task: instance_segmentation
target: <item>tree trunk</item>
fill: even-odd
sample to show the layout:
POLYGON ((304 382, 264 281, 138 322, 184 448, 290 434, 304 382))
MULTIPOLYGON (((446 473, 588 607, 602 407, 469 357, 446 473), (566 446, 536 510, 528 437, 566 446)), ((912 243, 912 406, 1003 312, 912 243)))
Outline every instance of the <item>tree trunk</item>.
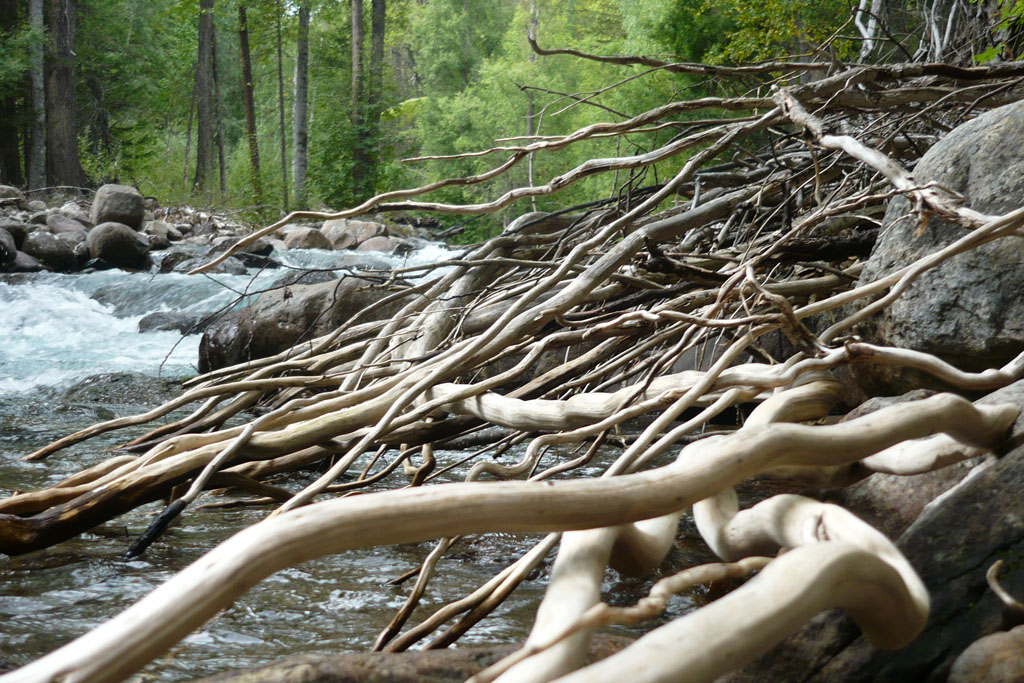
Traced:
POLYGON ((366 197, 366 186, 364 180, 364 173, 367 165, 364 124, 363 79, 362 57, 363 53, 363 0, 351 0, 351 32, 352 54, 351 77, 352 155, 353 162, 352 181, 353 194, 356 203, 366 197))
POLYGON ((83 185, 85 180, 79 159, 78 148, 76 80, 75 54, 77 27, 77 0, 49 0, 47 6, 52 52, 47 71, 46 114, 46 156, 47 176, 51 185, 77 187, 83 185))
POLYGON ((309 10, 305 6, 298 9, 298 31, 293 106, 293 174, 295 182, 295 200, 300 209, 306 207, 306 183, 308 160, 308 139, 307 118, 309 42, 308 44, 309 10))
POLYGON ((213 77, 216 123, 215 138, 218 156, 219 176, 219 188, 222 198, 227 191, 226 174, 226 163, 225 159, 222 102, 219 78, 219 63, 216 25, 214 25, 213 36, 213 77))
POLYGON ((380 135, 379 128, 382 106, 384 47, 386 16, 386 0, 372 0, 371 33, 371 50, 370 54, 368 99, 369 109, 364 141, 367 146, 367 164, 364 176, 364 184, 368 197, 376 194, 376 185, 380 154, 380 135))
POLYGON ((239 33, 243 75, 243 88, 247 127, 247 134, 250 156, 251 174, 254 196, 254 200, 257 205, 262 205, 262 191, 253 94, 252 75, 248 35, 246 9, 244 5, 239 5, 239 33))
MULTIPOLYGON (((26 157, 26 173, 28 177, 28 189, 35 190, 46 186, 45 146, 45 104, 44 51, 42 42, 33 42, 29 49, 29 60, 31 112, 31 126, 28 144, 29 151, 26 157)), ((29 25, 41 34, 43 29, 43 0, 29 0, 29 25)))
POLYGON ((275 4, 277 63, 277 68, 279 104, 279 117, 281 160, 283 207, 286 211, 289 204, 287 146, 287 133, 285 125, 285 117, 283 71, 281 17, 282 9, 280 0, 275 4))
POLYGON ((185 155, 183 175, 183 188, 187 190, 188 186, 192 141, 192 132, 193 128, 196 103, 196 94, 197 90, 195 82, 195 73, 193 79, 193 88, 190 103, 189 115, 187 120, 186 137, 185 155))
POLYGON ((207 192, 213 175, 214 153, 213 86, 213 14, 214 0, 200 0, 200 10, 198 26, 198 50, 195 85, 196 89, 196 123, 197 131, 196 154, 196 169, 193 186, 195 192, 202 194, 207 192))
POLYGON ((100 153, 108 154, 111 150, 113 141, 111 136, 109 115, 106 106, 103 85, 98 77, 94 73, 90 73, 85 79, 94 112, 88 123, 91 137, 90 151, 95 154, 100 153))
MULTIPOLYGON (((19 114, 16 96, 13 94, 0 100, 0 182, 19 186, 24 184, 24 177, 22 173, 17 120, 19 114)), ((13 32, 18 22, 18 0, 0 0, 0 36, 13 32)))

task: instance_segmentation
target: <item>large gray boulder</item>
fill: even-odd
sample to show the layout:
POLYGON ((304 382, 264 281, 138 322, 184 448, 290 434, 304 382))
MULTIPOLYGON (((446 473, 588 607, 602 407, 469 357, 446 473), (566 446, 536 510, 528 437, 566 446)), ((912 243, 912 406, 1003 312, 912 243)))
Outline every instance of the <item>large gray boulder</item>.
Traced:
POLYGON ((331 241, 318 229, 309 227, 300 227, 285 232, 284 243, 288 249, 316 249, 333 250, 334 247, 331 241))
POLYGON ((21 251, 37 259, 43 264, 51 269, 63 272, 71 272, 78 268, 79 260, 74 248, 80 243, 72 238, 68 238, 63 235, 55 235, 45 230, 35 230, 26 239, 22 246, 21 251))
POLYGON ((386 234, 385 224, 372 221, 363 221, 347 219, 326 220, 322 228, 322 232, 331 242, 335 249, 354 249, 360 244, 374 237, 386 234))
MULTIPOLYGON (((1010 438, 1001 450, 1006 454, 988 467, 981 467, 927 507, 895 543, 922 578, 931 596, 931 611, 926 628, 910 645, 900 651, 883 651, 870 646, 850 618, 837 611, 821 614, 775 649, 742 670, 720 680, 746 683, 783 681, 829 683, 888 681, 925 681, 937 683, 946 681, 955 660, 976 640, 1001 629, 1003 606, 987 587, 985 572, 998 559, 1005 560, 999 581, 1011 595, 1024 596, 1024 447, 1024 414, 1013 425, 1010 438)), ((1010 402, 1024 407, 1024 379, 985 398, 986 402, 1010 402)))
POLYGON ((264 293, 249 307, 226 315, 207 329, 200 343, 199 369, 204 372, 276 354, 303 340, 309 340, 327 333, 351 318, 362 309, 373 306, 360 320, 368 321, 386 318, 399 309, 397 304, 372 306, 386 296, 385 290, 367 287, 364 281, 354 278, 344 278, 328 282, 308 285, 291 285, 264 293))
POLYGON ((129 186, 114 184, 108 184, 99 188, 94 198, 91 210, 91 220, 96 226, 108 222, 116 222, 137 230, 141 227, 144 216, 144 198, 138 190, 129 186))
MULTIPOLYGON (((887 309, 860 327, 859 332, 870 341, 930 352, 965 369, 976 370, 1005 364, 1024 348, 1024 241, 1017 237, 1005 237, 947 261, 922 275, 887 309)), ((985 213, 1000 214, 1024 205, 1024 146, 1017 143, 1024 138, 1024 101, 990 111, 955 129, 926 153, 913 171, 919 184, 935 182, 963 195, 967 206, 985 213)), ((931 217, 921 232, 908 201, 900 196, 889 204, 880 236, 861 275, 861 284, 876 280, 964 236, 965 228, 931 217)), ((920 376, 866 364, 857 372, 871 391, 898 391, 924 379, 920 376)))
POLYGON ((89 252, 89 256, 94 259, 101 259, 110 266, 129 269, 140 269, 147 265, 150 245, 146 237, 138 233, 126 225, 114 222, 106 222, 98 225, 89 232, 86 242, 89 252))

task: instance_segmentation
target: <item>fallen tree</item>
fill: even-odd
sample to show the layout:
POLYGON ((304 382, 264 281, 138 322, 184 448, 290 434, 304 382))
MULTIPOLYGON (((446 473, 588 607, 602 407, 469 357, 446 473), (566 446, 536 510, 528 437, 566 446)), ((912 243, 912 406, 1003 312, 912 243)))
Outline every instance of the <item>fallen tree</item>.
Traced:
POLYGON ((211 372, 190 381, 181 397, 145 414, 95 425, 26 456, 34 461, 107 431, 148 423, 188 405, 194 412, 124 444, 128 452, 46 489, 0 499, 0 551, 13 555, 58 543, 144 503, 172 500, 130 552, 139 555, 206 490, 229 487, 252 493, 251 503, 279 505, 269 518, 231 538, 125 613, 3 680, 121 680, 159 655, 268 574, 311 558, 356 547, 443 538, 422 566, 408 602, 377 641, 378 649, 403 650, 463 615, 426 645, 443 648, 488 614, 562 540, 550 585, 525 652, 483 677, 505 680, 550 680, 575 670, 598 618, 600 581, 607 566, 638 574, 658 566, 671 544, 680 515, 691 505, 709 547, 743 573, 765 565, 764 572, 735 593, 577 675, 604 681, 644 668, 651 681, 688 674, 706 681, 756 655, 822 608, 845 606, 880 647, 903 647, 927 619, 928 596, 913 570, 888 540, 841 509, 785 496, 739 512, 730 487, 762 473, 842 484, 871 472, 923 472, 997 448, 1020 411, 1016 406, 977 406, 950 393, 894 407, 842 424, 814 424, 845 400, 832 372, 858 362, 915 367, 952 387, 974 391, 998 388, 1024 376, 1024 353, 1001 368, 966 373, 930 354, 863 343, 851 336, 855 325, 888 306, 918 277, 950 258, 995 240, 1021 238, 1024 208, 993 216, 965 207, 959 197, 939 186, 917 183, 906 167, 934 137, 936 127, 952 127, 970 112, 1020 99, 1021 63, 966 68, 943 64, 858 66, 786 63, 766 66, 761 73, 829 72, 822 78, 763 96, 711 97, 668 104, 625 121, 487 151, 509 156, 489 173, 381 195, 349 211, 332 214, 299 212, 244 239, 204 268, 290 221, 409 209, 465 214, 492 212, 518 199, 551 193, 595 173, 633 174, 608 199, 558 214, 527 213, 421 286, 390 279, 382 296, 402 307, 388 322, 352 320, 329 334, 272 357, 211 372), (447 184, 484 182, 530 157, 598 136, 637 134, 664 126, 681 131, 669 143, 637 155, 590 161, 539 186, 514 189, 490 202, 464 207, 405 199, 447 184), (403 634, 404 624, 453 536, 490 531, 552 532, 532 550, 469 596, 456 600, 403 634), (962 237, 875 281, 856 282, 883 203, 898 194, 910 198, 922 230, 939 217, 964 227, 962 237), (499 426, 502 435, 464 464, 466 483, 431 485, 441 445, 499 426), (600 479, 551 480, 583 464, 627 424, 638 429, 600 479), (757 406, 740 429, 699 439, 716 415, 745 404, 757 406), (261 479, 330 462, 316 481, 296 492, 261 479), (678 172, 665 183, 638 188, 644 168, 676 158, 678 172), (586 444, 583 456, 539 469, 556 444, 586 444), (697 634, 707 641, 676 658, 659 643, 697 634), (510 466, 493 461, 509 444, 527 442, 523 458, 510 466), (402 490, 343 496, 391 477, 402 490), (703 110, 740 113, 714 121, 679 118, 703 110), (685 442, 673 464, 653 468, 656 458, 685 442), (362 474, 340 485, 337 480, 363 461, 362 474), (777 560, 743 561, 795 548, 777 560), (743 647, 723 648, 739 632, 743 647), (526 482, 483 482, 485 476, 526 482), (787 594, 792 574, 800 590, 787 594))

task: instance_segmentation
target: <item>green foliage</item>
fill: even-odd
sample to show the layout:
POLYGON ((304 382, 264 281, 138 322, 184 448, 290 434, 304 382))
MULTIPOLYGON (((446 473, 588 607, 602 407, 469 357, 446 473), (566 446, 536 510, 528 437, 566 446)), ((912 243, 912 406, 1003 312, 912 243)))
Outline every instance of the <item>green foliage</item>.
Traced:
MULTIPOLYGON (((628 0, 389 0, 380 124, 355 131, 350 110, 351 50, 350 3, 343 0, 311 1, 308 188, 311 207, 346 208, 354 204, 352 175, 375 171, 379 191, 429 184, 442 178, 483 173, 506 160, 504 154, 408 164, 400 160, 410 156, 463 154, 488 149, 509 135, 561 135, 596 122, 620 120, 678 97, 681 91, 701 95, 711 86, 703 81, 658 70, 600 64, 567 56, 537 57, 524 39, 533 8, 541 45, 605 54, 667 54, 683 60, 726 63, 803 52, 833 31, 850 13, 847 0, 628 0), (380 158, 374 169, 354 168, 350 152, 356 139, 369 140, 380 158)), ((166 202, 192 200, 185 160, 196 54, 198 0, 80 0, 78 60, 81 162, 92 179, 130 182, 166 202)), ((288 144, 298 2, 250 0, 247 6, 263 185, 268 202, 282 197, 277 102, 276 15, 282 9, 288 144)), ((237 31, 238 0, 218 0, 213 11, 217 28, 228 194, 200 199, 238 207, 252 205, 237 31)), ((493 200, 515 186, 542 185, 591 158, 644 152, 664 144, 674 132, 660 132, 588 141, 552 154, 539 154, 490 184, 450 186, 424 197, 429 201, 475 203, 493 200)), ((452 224, 467 223, 466 240, 481 239, 524 210, 561 208, 614 194, 629 175, 591 177, 552 196, 524 200, 498 215, 472 219, 450 218, 452 224)), ((0 87, 21 87, 27 42, 42 38, 22 29, 0 45, 0 87)), ((641 184, 657 183, 674 173, 686 159, 675 159, 651 168, 634 181, 641 184)), ((365 14, 368 56, 370 11, 365 14)))

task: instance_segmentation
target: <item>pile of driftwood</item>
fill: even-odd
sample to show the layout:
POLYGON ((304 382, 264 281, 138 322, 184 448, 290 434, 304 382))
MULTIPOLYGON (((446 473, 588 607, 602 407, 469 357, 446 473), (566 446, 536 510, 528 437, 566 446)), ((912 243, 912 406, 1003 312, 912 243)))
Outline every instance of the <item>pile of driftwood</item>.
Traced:
POLYGON ((1024 357, 1001 369, 967 374, 924 352, 866 344, 852 336, 856 324, 889 305, 915 278, 954 255, 1022 230, 1024 210, 983 216, 939 186, 919 186, 907 170, 943 131, 979 111, 1020 99, 1024 63, 965 68, 942 64, 841 67, 833 63, 773 63, 750 69, 714 68, 717 79, 785 74, 794 85, 743 96, 675 101, 622 122, 593 125, 566 136, 526 139, 488 151, 506 158, 487 173, 380 196, 339 214, 298 213, 243 240, 236 249, 290 221, 409 209, 466 214, 487 213, 603 172, 618 180, 609 199, 562 212, 524 214, 500 235, 473 247, 436 277, 414 287, 396 276, 380 286, 382 300, 402 307, 390 321, 360 319, 279 355, 190 379, 179 398, 142 415, 101 423, 26 456, 37 460, 103 432, 154 422, 187 405, 194 411, 125 444, 126 452, 49 488, 0 499, 0 551, 14 555, 60 542, 148 502, 172 501, 131 551, 141 554, 175 516, 187 525, 188 508, 204 490, 231 488, 275 509, 264 521, 239 532, 124 613, 9 677, 13 680, 120 680, 155 658, 269 574, 315 557, 358 547, 441 539, 422 566, 407 604, 377 640, 378 649, 401 650, 427 638, 427 647, 446 646, 487 615, 557 547, 551 580, 526 647, 476 680, 682 680, 708 680, 754 657, 824 607, 844 606, 876 645, 898 649, 913 639, 926 622, 930 598, 913 569, 887 538, 843 509, 796 495, 779 495, 741 511, 732 486, 757 475, 841 486, 873 472, 922 473, 997 447, 1019 412, 1013 405, 977 406, 951 393, 893 406, 839 425, 822 419, 847 403, 833 371, 856 362, 908 365, 965 390, 997 389, 1022 376, 1024 357), (484 182, 529 159, 591 138, 643 134, 675 128, 669 143, 628 157, 593 159, 541 185, 514 189, 486 204, 455 206, 407 199, 446 184, 484 182), (535 547, 472 594, 455 599, 418 625, 404 627, 440 557, 458 535, 497 532, 549 532, 535 547), (879 280, 857 283, 888 198, 907 196, 921 225, 934 215, 963 225, 963 238, 879 280), (590 635, 600 624, 643 619, 688 585, 756 571, 758 575, 716 602, 655 630, 618 654, 575 674, 590 635), (697 567, 664 580, 634 609, 601 604, 600 585, 607 566, 636 575, 658 567, 675 538, 679 516, 691 506, 702 536, 724 563, 697 567), (266 477, 318 466, 324 474, 300 491, 265 483, 266 477), (573 476, 603 445, 621 449, 600 479, 573 476), (486 445, 461 462, 437 462, 433 453, 474 436, 486 445), (644 186, 645 170, 669 159, 680 170, 667 182, 644 186), (707 429, 717 415, 746 404, 742 427, 707 429), (463 469, 465 483, 433 484, 438 467, 463 469), (552 445, 579 445, 575 459, 553 462, 552 445), (500 465, 496 457, 525 442, 522 460, 500 465), (391 478, 395 490, 347 495, 391 478), (668 452, 675 461, 653 467, 668 452), (625 422, 637 432, 622 439, 625 422))

